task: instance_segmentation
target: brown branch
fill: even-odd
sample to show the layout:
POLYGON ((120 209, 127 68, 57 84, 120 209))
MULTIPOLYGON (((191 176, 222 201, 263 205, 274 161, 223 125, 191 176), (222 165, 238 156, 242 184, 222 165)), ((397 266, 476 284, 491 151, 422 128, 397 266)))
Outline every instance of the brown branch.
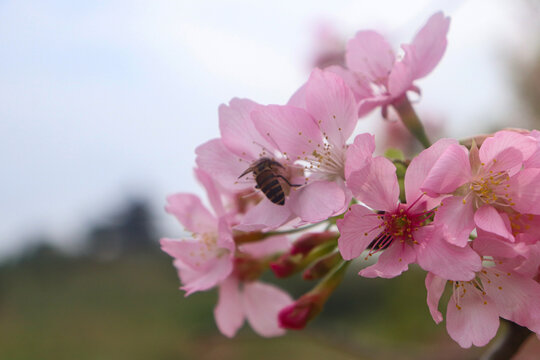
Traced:
POLYGON ((518 325, 513 322, 502 319, 502 321, 506 323, 507 330, 503 337, 497 340, 479 360, 507 360, 512 358, 518 351, 521 346, 532 332, 528 328, 518 325))

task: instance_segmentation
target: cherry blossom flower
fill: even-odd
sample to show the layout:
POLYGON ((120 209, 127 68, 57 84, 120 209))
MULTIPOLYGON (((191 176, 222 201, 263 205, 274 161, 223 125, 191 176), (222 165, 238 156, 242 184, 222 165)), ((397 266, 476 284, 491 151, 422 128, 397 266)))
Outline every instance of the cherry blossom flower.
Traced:
MULTIPOLYGON (((258 105, 253 101, 246 99, 232 99, 229 105, 221 105, 219 109, 220 130, 222 135, 221 139, 213 139, 199 146, 196 150, 197 157, 196 161, 199 167, 210 173, 215 174, 214 178, 223 188, 236 192, 254 191, 256 184, 252 176, 247 176, 239 180, 240 175, 256 161, 263 157, 271 158, 281 164, 283 163, 283 155, 263 138, 255 127, 251 118, 251 113, 258 105)), ((290 208, 290 204, 287 200, 284 206, 276 205, 263 196, 257 205, 248 209, 236 228, 242 231, 266 230, 276 228, 296 218, 290 208)), ((297 179, 303 180, 302 171, 295 168, 284 167, 285 176, 293 185, 297 179)))
POLYGON ((244 217, 244 222, 237 228, 243 230, 277 227, 296 217, 306 222, 318 222, 340 213, 346 209, 351 196, 344 183, 345 173, 345 157, 347 146, 346 142, 356 126, 357 119, 355 99, 351 91, 339 77, 332 73, 314 70, 305 88, 304 106, 300 108, 288 105, 282 106, 276 105, 260 106, 248 100, 232 100, 230 106, 220 106, 220 124, 222 140, 214 140, 197 148, 197 164, 210 172, 219 174, 219 182, 228 188, 252 186, 256 185, 253 177, 247 176, 239 181, 238 176, 260 158, 267 157, 280 163, 283 168, 285 183, 281 182, 284 188, 289 189, 291 184, 303 186, 291 189, 284 206, 275 205, 266 199, 244 217))
MULTIPOLYGON (((499 316, 528 328, 536 332, 540 332, 540 284, 522 272, 516 271, 516 266, 523 262, 523 258, 512 244, 493 238, 484 238, 478 237, 474 242, 474 247, 483 257, 484 265, 472 280, 451 282, 452 286, 452 295, 449 301, 446 314, 446 325, 449 335, 462 347, 467 348, 472 345, 479 346, 485 346, 495 335, 499 325, 499 316)), ((437 310, 440 297, 444 291, 447 280, 431 273, 427 273, 426 282, 428 307, 435 322, 440 323, 443 319, 442 314, 437 310)))
POLYGON ((213 206, 214 213, 212 213, 203 205, 198 197, 192 194, 180 193, 168 197, 166 209, 170 214, 174 215, 187 231, 192 232, 192 238, 178 240, 166 238, 161 239, 161 249, 174 258, 174 263, 179 272, 179 276, 183 284, 181 289, 186 291, 186 296, 198 291, 207 290, 215 286, 229 276, 233 269, 234 251, 235 247, 231 229, 228 223, 219 195, 208 174, 200 170, 196 170, 196 175, 205 187, 210 201, 213 206))
POLYGON ((429 74, 440 61, 446 49, 447 43, 446 36, 449 28, 450 18, 444 16, 441 11, 432 15, 416 35, 410 44, 402 44, 404 54, 402 58, 398 59, 387 40, 378 32, 370 30, 359 31, 354 38, 347 43, 346 56, 347 69, 336 66, 332 66, 327 69, 336 72, 344 79, 354 92, 360 104, 357 114, 361 117, 380 105, 383 107, 383 113, 386 106, 395 102, 409 90, 420 92, 413 82, 429 74))
POLYGON ((223 334, 232 338, 240 328, 246 319, 254 330, 261 336, 270 337, 283 335, 286 331, 278 325, 278 314, 281 309, 291 304, 293 300, 287 293, 275 286, 265 283, 256 280, 263 269, 260 259, 278 252, 286 251, 290 245, 286 237, 272 237, 263 241, 241 245, 239 249, 241 253, 235 260, 235 269, 232 274, 219 285, 219 298, 218 303, 214 310, 214 314, 218 327, 223 334))
MULTIPOLYGON (((511 228, 510 216, 515 212, 535 215, 540 214, 540 169, 523 167, 524 162, 528 160, 537 147, 536 140, 532 137, 509 131, 501 131, 485 140, 479 150, 474 145, 468 153, 466 148, 455 141, 445 140, 446 145, 437 147, 444 147, 444 151, 439 153, 437 160, 427 175, 421 187, 430 196, 451 196, 443 200, 434 221, 442 224, 445 237, 450 243, 460 246, 467 246, 469 234, 476 227, 511 242, 515 241, 511 228)), ((434 150, 427 149, 428 154, 434 150)))
POLYGON ((215 310, 216 323, 221 332, 227 336, 232 337, 247 318, 254 330, 262 336, 275 336, 284 334, 284 330, 278 326, 278 312, 284 307, 292 303, 292 298, 286 293, 275 286, 256 281, 265 268, 261 260, 270 255, 288 250, 290 245, 286 237, 271 237, 263 241, 239 245, 237 250, 229 220, 237 212, 233 208, 229 213, 225 213, 221 195, 211 177, 202 170, 196 169, 196 176, 206 189, 214 214, 207 210, 196 196, 189 194, 176 194, 168 198, 167 211, 177 217, 187 230, 193 232, 193 238, 178 240, 165 238, 161 240, 162 249, 174 258, 174 264, 177 270, 187 296, 194 292, 206 290, 218 286, 219 290, 219 300, 215 310))
POLYGON ((417 262, 424 269, 454 280, 471 280, 480 267, 480 257, 469 247, 462 248, 449 244, 442 238, 441 233, 432 223, 433 209, 437 203, 420 192, 417 186, 421 183, 429 166, 435 161, 431 153, 424 153, 413 160, 407 170, 405 178, 405 188, 407 203, 403 204, 399 202, 399 187, 394 165, 387 158, 379 157, 364 161, 369 164, 351 173, 347 180, 348 185, 357 199, 365 205, 353 205, 342 220, 336 222, 341 234, 338 243, 338 247, 344 259, 348 260, 358 257, 370 247, 367 258, 383 250, 376 264, 361 270, 359 274, 366 277, 382 277, 389 278, 397 276, 407 269, 410 263, 417 262))

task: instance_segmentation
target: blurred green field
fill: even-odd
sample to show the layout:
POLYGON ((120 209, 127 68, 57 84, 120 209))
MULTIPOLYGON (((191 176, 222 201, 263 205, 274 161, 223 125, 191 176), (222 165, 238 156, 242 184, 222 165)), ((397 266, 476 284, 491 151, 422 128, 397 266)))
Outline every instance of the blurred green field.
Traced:
MULTIPOLYGON (((169 257, 160 253, 150 252, 146 255, 132 255, 105 262, 83 258, 43 257, 3 266, 0 271, 0 359, 81 359, 316 359, 474 359, 483 351, 476 349, 462 350, 445 334, 444 324, 436 326, 431 319, 425 304, 424 273, 414 269, 397 279, 387 280, 358 278, 352 266, 346 280, 332 298, 322 315, 301 332, 290 332, 284 337, 273 339, 259 338, 246 325, 234 340, 227 339, 218 332, 213 321, 212 310, 216 300, 216 292, 196 294, 184 299, 169 257)), ((284 284, 297 296, 313 285, 293 278, 284 284)))

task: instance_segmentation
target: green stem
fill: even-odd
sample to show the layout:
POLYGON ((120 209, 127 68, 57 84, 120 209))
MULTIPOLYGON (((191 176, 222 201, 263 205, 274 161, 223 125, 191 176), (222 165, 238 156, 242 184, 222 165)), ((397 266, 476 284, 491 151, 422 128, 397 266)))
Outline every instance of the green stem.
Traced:
POLYGON ((392 104, 395 109, 399 115, 403 123, 407 128, 425 148, 431 147, 431 143, 426 134, 423 126, 419 118, 411 104, 406 95, 399 98, 392 104))
POLYGON ((324 223, 329 220, 326 220, 321 222, 313 224, 308 225, 303 227, 291 229, 290 230, 278 231, 271 231, 263 234, 261 238, 267 238, 273 236, 281 235, 285 235, 300 232, 309 229, 324 223))
POLYGON ((326 275, 323 279, 312 291, 317 292, 324 292, 330 294, 334 291, 341 282, 346 272, 346 270, 351 261, 342 260, 339 265, 336 266, 330 273, 326 275))

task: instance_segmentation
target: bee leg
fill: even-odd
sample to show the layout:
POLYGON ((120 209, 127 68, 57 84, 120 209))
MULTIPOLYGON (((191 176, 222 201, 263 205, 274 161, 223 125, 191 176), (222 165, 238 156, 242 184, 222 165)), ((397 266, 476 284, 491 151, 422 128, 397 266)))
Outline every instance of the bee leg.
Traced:
POLYGON ((294 187, 299 187, 303 185, 301 184, 291 184, 285 177, 281 175, 278 175, 276 176, 284 180, 289 186, 294 187))

